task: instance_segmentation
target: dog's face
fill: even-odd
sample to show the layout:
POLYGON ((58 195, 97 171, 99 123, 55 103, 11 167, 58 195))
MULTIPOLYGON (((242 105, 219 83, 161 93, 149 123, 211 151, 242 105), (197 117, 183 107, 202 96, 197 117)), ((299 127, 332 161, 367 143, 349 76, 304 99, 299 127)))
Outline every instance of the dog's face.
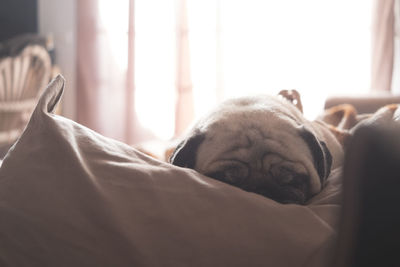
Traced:
POLYGON ((294 203, 303 204, 312 196, 320 191, 323 183, 329 174, 332 161, 331 156, 324 142, 320 141, 309 127, 309 123, 297 109, 290 102, 271 96, 241 98, 225 102, 195 125, 191 132, 178 146, 171 157, 170 162, 175 165, 194 169, 205 175, 238 187, 248 191, 260 194, 282 203, 294 203))

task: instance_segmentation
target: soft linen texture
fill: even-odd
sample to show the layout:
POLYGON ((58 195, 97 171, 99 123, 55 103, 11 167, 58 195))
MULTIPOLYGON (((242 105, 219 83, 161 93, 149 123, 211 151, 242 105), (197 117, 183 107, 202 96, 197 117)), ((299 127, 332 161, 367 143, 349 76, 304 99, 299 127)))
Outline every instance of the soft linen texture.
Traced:
POLYGON ((6 156, 0 169, 0 266, 7 266, 292 266, 325 266, 334 247, 339 210, 340 190, 340 170, 333 171, 324 190, 305 206, 280 204, 261 196, 250 193, 206 177, 192 170, 178 167, 150 158, 127 145, 100 135, 72 121, 52 113, 61 97, 65 80, 59 75, 45 90, 23 134, 6 156))

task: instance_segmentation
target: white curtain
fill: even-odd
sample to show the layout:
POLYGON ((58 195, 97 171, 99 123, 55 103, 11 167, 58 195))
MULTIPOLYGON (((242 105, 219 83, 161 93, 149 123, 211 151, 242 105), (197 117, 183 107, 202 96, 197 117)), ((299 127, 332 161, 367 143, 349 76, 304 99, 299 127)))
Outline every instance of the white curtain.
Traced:
POLYGON ((110 2, 106 0, 81 0, 80 5, 81 31, 78 49, 81 75, 78 80, 81 113, 82 122, 109 136, 134 144, 150 138, 168 139, 181 134, 192 121, 224 99, 243 95, 264 93, 275 94, 282 89, 297 89, 302 95, 305 113, 310 118, 316 116, 322 109, 325 97, 333 94, 368 93, 371 84, 371 46, 372 0, 306 0, 302 1, 294 0, 266 1, 254 0, 126 0, 110 2), (103 25, 86 36, 85 24, 93 23, 88 14, 94 17, 95 25, 103 25), (91 76, 96 83, 90 83, 84 78, 91 76), (91 3, 92 9, 84 4, 91 3))
POLYGON ((391 91, 392 85, 394 57, 394 50, 395 26, 394 7, 395 0, 374 0, 373 7, 372 40, 372 56, 371 79, 371 89, 375 91, 391 91))

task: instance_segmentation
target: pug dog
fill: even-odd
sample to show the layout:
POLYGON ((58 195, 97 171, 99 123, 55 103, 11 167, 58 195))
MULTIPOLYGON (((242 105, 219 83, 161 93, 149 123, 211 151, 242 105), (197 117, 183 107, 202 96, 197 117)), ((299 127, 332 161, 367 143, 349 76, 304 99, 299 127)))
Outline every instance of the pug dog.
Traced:
POLYGON ((282 91, 279 96, 271 96, 267 95, 243 97, 225 101, 207 115, 198 121, 184 137, 172 154, 169 160, 172 164, 182 167, 191 168, 207 176, 237 187, 247 191, 259 194, 281 203, 306 204, 309 199, 320 192, 332 168, 340 165, 343 157, 343 149, 339 142, 322 121, 309 121, 303 116, 301 103, 297 93, 282 91))

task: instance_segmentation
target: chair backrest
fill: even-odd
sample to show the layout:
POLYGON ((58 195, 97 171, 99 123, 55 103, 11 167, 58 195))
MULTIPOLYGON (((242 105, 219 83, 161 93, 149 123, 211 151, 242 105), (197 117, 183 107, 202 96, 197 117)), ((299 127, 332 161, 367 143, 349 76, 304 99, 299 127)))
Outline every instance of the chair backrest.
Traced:
POLYGON ((400 142, 400 125, 393 125, 387 126, 365 126, 358 129, 348 147, 345 162, 343 180, 343 205, 338 239, 336 260, 332 266, 339 267, 399 266, 400 232, 400 142))
POLYGON ((9 144, 16 140, 25 126, 30 116, 41 93, 50 79, 51 75, 51 60, 48 52, 43 46, 37 45, 27 45, 18 55, 0 58, 0 145, 9 144))

